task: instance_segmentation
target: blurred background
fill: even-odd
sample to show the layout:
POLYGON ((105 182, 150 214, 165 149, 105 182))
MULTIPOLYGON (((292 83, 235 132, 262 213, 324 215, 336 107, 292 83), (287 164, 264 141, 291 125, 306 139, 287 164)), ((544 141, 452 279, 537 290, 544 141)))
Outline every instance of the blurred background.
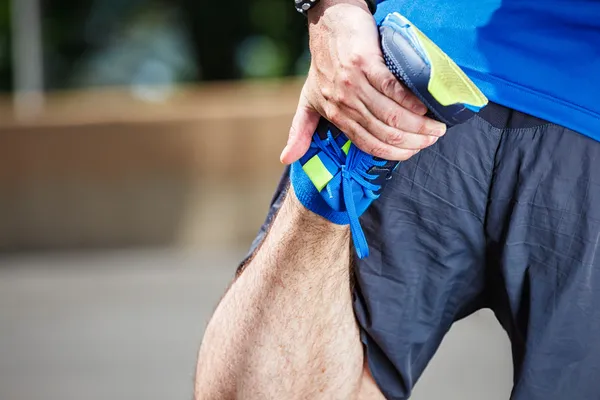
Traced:
MULTIPOLYGON (((309 60, 305 19, 295 12, 291 2, 279 0, 127 0, 0 0, 0 400, 191 399, 195 358, 205 324, 264 217, 282 167, 278 162, 309 60)), ((455 325, 413 396, 416 400, 451 399, 508 399, 511 378, 510 349, 507 340, 490 313, 485 311, 455 325)))

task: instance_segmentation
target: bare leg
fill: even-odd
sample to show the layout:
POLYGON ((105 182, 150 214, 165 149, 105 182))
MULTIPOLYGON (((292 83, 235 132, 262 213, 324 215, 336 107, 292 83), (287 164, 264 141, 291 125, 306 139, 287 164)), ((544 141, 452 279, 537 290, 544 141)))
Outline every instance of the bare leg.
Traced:
POLYGON ((196 383, 196 400, 266 399, 384 399, 368 374, 363 371, 363 351, 351 303, 349 237, 348 228, 333 224, 306 210, 298 201, 291 189, 262 246, 241 275, 232 285, 218 307, 207 328, 199 356, 196 383))

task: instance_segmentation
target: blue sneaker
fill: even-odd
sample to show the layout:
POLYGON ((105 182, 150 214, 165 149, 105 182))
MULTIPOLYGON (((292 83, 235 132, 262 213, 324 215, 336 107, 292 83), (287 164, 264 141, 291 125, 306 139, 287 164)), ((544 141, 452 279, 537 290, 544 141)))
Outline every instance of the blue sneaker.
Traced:
MULTIPOLYGON (((400 163, 376 158, 355 147, 344 133, 326 119, 322 118, 314 135, 308 152, 292 166, 291 181, 298 199, 308 209, 337 224, 349 224, 355 248, 359 258, 367 257, 369 253, 368 245, 358 219, 381 193, 400 163)), ((430 116, 450 126, 465 122, 487 104, 487 99, 451 59, 404 17, 396 12, 387 16, 379 28, 384 58, 389 69, 428 107, 430 116)))

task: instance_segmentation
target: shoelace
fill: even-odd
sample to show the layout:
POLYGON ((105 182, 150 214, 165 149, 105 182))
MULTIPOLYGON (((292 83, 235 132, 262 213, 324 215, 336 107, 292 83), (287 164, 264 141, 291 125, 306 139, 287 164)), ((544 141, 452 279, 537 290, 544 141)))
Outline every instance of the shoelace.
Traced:
MULTIPOLYGON (((348 215, 351 233, 356 251, 359 258, 363 258, 369 256, 369 250, 365 235, 360 223, 353 196, 352 189, 352 182, 358 183, 364 190, 365 195, 369 198, 375 200, 378 196, 375 192, 381 187, 369 181, 378 177, 366 171, 373 166, 382 166, 386 164, 385 160, 377 161, 371 156, 361 151, 353 145, 350 148, 347 156, 333 137, 329 130, 326 139, 322 139, 316 134, 311 143, 311 147, 320 149, 333 161, 340 170, 343 201, 348 215)), ((328 195, 333 196, 331 192, 331 185, 327 185, 328 195)))

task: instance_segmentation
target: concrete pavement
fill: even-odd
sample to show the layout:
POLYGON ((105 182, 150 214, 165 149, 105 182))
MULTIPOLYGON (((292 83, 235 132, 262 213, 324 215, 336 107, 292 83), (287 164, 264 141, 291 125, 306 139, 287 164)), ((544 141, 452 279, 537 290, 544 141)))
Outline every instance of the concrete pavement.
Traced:
MULTIPOLYGON (((205 324, 232 275, 242 251, 214 252, 181 252, 170 250, 132 250, 110 252, 0 256, 0 400, 139 400, 191 399, 195 358, 205 324)), ((511 380, 510 348, 505 335, 489 312, 483 312, 455 325, 419 384, 412 400, 508 400, 511 380)))

